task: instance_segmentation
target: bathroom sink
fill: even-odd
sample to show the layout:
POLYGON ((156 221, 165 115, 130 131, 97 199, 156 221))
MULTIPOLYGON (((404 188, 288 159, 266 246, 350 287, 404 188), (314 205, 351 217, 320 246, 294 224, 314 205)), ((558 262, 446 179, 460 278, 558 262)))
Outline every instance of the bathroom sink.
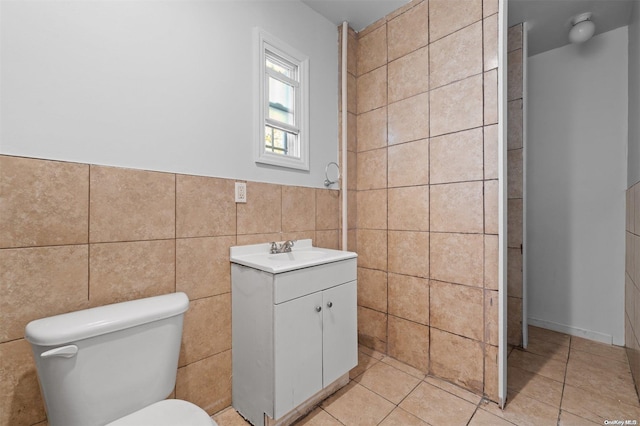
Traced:
POLYGON ((325 252, 317 249, 315 250, 306 250, 294 251, 286 253, 275 254, 268 257, 268 259, 278 262, 290 262, 310 260, 322 258, 329 255, 325 252))
POLYGON ((274 254, 270 253, 270 243, 252 245, 231 247, 230 256, 230 262, 272 273, 280 273, 343 260, 357 257, 357 253, 316 247, 312 247, 312 239, 297 240, 291 252, 274 254))

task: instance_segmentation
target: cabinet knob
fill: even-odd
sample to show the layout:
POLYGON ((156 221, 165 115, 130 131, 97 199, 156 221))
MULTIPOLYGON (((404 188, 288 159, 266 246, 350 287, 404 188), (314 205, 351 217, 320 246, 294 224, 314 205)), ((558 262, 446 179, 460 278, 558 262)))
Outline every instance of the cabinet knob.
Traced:
POLYGON ((316 312, 321 312, 322 308, 321 306, 316 306, 315 308, 316 312))
POLYGON ((330 300, 327 304, 327 307, 330 308, 334 305, 333 304, 330 300))

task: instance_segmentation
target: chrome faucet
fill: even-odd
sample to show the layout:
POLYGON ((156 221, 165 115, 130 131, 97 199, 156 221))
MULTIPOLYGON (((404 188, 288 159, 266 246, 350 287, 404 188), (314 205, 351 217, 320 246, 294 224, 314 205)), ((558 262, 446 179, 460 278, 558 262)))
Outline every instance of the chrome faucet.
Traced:
POLYGON ((270 254, 287 253, 291 252, 292 247, 294 246, 295 240, 288 240, 280 244, 279 244, 275 242, 271 242, 270 245, 270 254))
POLYGON ((291 240, 288 240, 284 242, 281 247, 281 252, 286 253, 291 251, 295 241, 291 240))

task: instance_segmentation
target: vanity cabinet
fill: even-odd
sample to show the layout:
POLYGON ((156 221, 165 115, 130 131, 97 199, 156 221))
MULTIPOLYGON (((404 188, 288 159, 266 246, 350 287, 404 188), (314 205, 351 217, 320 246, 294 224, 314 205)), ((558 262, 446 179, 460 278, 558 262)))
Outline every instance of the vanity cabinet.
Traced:
POLYGON ((315 398, 324 397, 328 387, 335 388, 337 382, 348 383, 348 371, 357 365, 357 269, 355 257, 278 273, 274 273, 235 263, 231 264, 232 282, 232 329, 233 407, 254 425, 279 424, 279 420, 302 415, 300 405, 315 398))
POLYGON ((353 336, 357 334, 356 305, 356 280, 286 302, 274 306, 274 334, 276 353, 275 360, 275 418, 277 419, 299 405, 347 372, 357 364, 357 347, 354 354, 353 336))

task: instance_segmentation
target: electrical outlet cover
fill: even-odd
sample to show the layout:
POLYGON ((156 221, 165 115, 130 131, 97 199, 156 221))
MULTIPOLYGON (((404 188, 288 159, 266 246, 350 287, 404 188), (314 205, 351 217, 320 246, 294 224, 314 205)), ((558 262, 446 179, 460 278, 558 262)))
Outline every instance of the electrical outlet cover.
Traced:
POLYGON ((235 202, 238 203, 245 203, 247 202, 247 198, 246 183, 244 182, 236 182, 235 185, 235 202))

